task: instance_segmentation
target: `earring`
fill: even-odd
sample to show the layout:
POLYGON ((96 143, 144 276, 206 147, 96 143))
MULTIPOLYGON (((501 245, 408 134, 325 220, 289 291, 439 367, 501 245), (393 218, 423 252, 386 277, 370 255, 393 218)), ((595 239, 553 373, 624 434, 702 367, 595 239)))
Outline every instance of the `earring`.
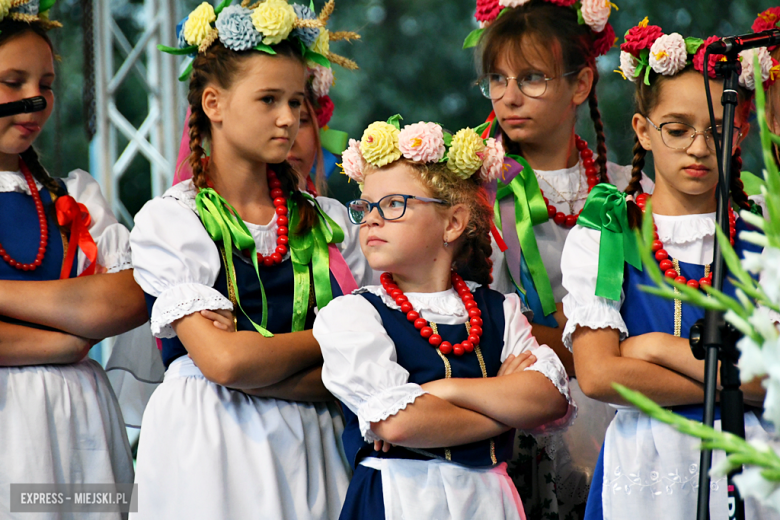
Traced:
POLYGON ((449 244, 449 242, 445 239, 443 244, 445 248, 448 248, 449 244))

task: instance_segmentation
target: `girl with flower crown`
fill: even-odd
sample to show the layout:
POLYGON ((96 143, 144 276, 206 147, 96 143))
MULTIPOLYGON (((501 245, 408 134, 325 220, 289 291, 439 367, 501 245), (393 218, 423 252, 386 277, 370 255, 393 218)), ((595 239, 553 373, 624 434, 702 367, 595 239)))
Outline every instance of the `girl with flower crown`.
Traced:
POLYGON ((546 431, 568 424, 576 408, 569 396, 566 372, 554 352, 534 339, 517 294, 503 295, 488 288, 491 279, 490 210, 480 188, 501 173, 503 149, 494 139, 484 140, 469 127, 451 135, 434 123, 416 123, 399 130, 398 115, 388 121, 370 124, 359 142, 352 140, 343 155, 344 173, 362 185, 363 198, 348 203, 350 220, 359 227, 361 247, 374 271, 382 271, 381 286, 366 286, 358 292, 335 299, 315 320, 314 335, 323 351, 323 383, 343 403, 347 424, 344 435, 345 452, 354 470, 341 518, 525 519, 519 497, 506 472, 506 461, 511 457, 514 429, 546 431))
MULTIPOLYGON (((575 375, 571 355, 560 340, 566 322, 561 303, 566 291, 561 284, 561 254, 566 237, 575 224, 590 189, 598 183, 610 182, 625 189, 630 177, 630 168, 608 162, 603 125, 598 107, 596 89, 599 78, 596 58, 607 53, 616 38, 609 20, 613 4, 604 0, 517 0, 478 0, 476 17, 482 27, 468 36, 464 46, 476 45, 480 87, 484 95, 492 101, 491 132, 503 143, 508 155, 501 177, 489 186, 499 234, 494 249, 494 288, 502 292, 518 292, 533 312, 531 321, 535 336, 558 354, 571 378, 575 375), (596 134, 595 154, 575 132, 579 108, 587 103, 596 134)), ((584 397, 575 379, 570 387, 580 406, 580 416, 567 432, 541 439, 518 435, 518 455, 509 469, 532 518, 562 518, 582 514, 590 478, 610 415, 607 407, 584 397)), ((652 191, 652 181, 643 179, 645 190, 652 191)))
MULTIPOLYGON (((655 229, 654 255, 664 275, 696 289, 711 284, 710 264, 713 258, 718 167, 714 140, 720 132, 720 113, 716 111, 716 128, 712 128, 702 78, 705 48, 718 37, 704 40, 666 33, 646 20, 627 32, 621 54, 621 71, 636 84, 637 111, 632 121, 636 137, 632 179, 624 193, 612 186, 602 184, 593 189, 577 224, 566 240, 562 262, 563 284, 569 294, 563 299, 567 321, 563 340, 572 350, 580 384, 586 395, 614 405, 618 410, 608 429, 591 489, 585 518, 623 518, 629 512, 636 519, 690 519, 696 516, 699 453, 698 442, 626 405, 612 387, 613 381, 637 390, 661 404, 692 419, 702 420, 704 363, 695 359, 688 344, 689 330, 705 311, 679 300, 668 301, 640 290, 641 285, 654 285, 640 262, 633 228, 643 219, 652 218, 655 229), (642 212, 650 200, 639 181, 647 152, 652 152, 655 175, 655 190, 652 196, 652 215, 642 212)), ((757 80, 746 66, 741 77, 732 151, 731 205, 738 210, 753 207, 742 190, 739 146, 747 132, 751 88, 757 80)), ((767 433, 751 407, 761 405, 765 393, 758 380, 741 385, 746 403, 745 424, 748 440, 767 440, 767 433)), ((711 519, 726 519, 728 514, 726 477, 712 480, 710 504, 711 519)), ((754 254, 761 249, 743 239, 738 232, 749 226, 730 209, 731 240, 739 256, 754 254)), ((724 86, 713 71, 721 56, 712 54, 707 62, 714 101, 720 98, 724 86)), ((746 518, 779 518, 748 499, 746 518)), ((733 296, 735 288, 726 276, 723 290, 733 296)), ((724 454, 715 452, 714 464, 724 454)), ((743 62, 753 53, 744 51, 743 62)))
MULTIPOLYGON (((11 484, 131 484, 133 480, 132 457, 120 409, 103 368, 87 356, 91 347, 102 338, 118 334, 147 321, 143 297, 133 278, 127 229, 116 221, 96 182, 87 172, 76 170, 63 179, 52 178, 40 163, 33 144, 53 110, 54 51, 46 30, 62 25, 49 19, 46 13, 54 2, 18 1, 0 11, 0 104, 41 97, 44 101, 37 111, 0 118, 0 515, 1 518, 18 518, 11 511, 11 484)), ((61 511, 36 515, 46 519, 62 518, 61 511)), ((118 512, 105 514, 100 518, 121 518, 118 512)))
POLYGON ((336 517, 345 496, 349 471, 338 443, 343 424, 339 411, 320 381, 321 352, 310 331, 317 308, 322 309, 332 298, 357 287, 351 273, 361 281, 370 275, 343 206, 330 199, 312 198, 299 190, 299 177, 285 160, 296 135, 305 94, 305 61, 346 63, 328 50, 326 21, 334 3, 328 2, 319 16, 287 4, 284 0, 268 0, 256 6, 202 3, 183 23, 184 53, 193 52, 188 99, 192 179, 178 184, 145 205, 137 215, 131 239, 137 281, 146 294, 151 313, 152 334, 161 339, 166 378, 151 397, 143 418, 137 465, 138 513, 131 518, 269 518, 324 519, 336 517), (211 157, 203 157, 207 140, 211 157))

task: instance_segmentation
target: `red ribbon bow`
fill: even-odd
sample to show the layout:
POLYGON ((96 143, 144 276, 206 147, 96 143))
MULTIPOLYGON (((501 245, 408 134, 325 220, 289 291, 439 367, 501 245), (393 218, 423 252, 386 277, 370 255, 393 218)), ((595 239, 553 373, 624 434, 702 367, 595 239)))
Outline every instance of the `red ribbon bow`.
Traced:
POLYGON ((55 205, 57 220, 60 226, 70 226, 70 238, 67 253, 63 262, 60 279, 65 279, 69 277, 78 247, 83 251, 89 262, 88 267, 78 276, 85 276, 94 274, 97 263, 97 247, 88 230, 91 223, 91 217, 87 208, 84 204, 78 203, 70 194, 57 198, 55 205))

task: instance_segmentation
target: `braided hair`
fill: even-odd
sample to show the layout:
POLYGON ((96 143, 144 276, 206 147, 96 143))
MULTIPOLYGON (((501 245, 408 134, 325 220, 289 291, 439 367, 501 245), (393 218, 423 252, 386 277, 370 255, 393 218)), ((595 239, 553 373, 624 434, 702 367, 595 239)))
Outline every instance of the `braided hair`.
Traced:
MULTIPOLYGON (((532 0, 525 4, 503 12, 483 33, 477 51, 478 73, 483 76, 492 72, 501 56, 506 52, 513 56, 524 57, 528 50, 523 46, 531 40, 541 47, 550 49, 555 59, 555 75, 559 76, 565 73, 590 68, 593 72, 593 83, 588 97, 589 111, 595 129, 597 144, 597 155, 595 163, 601 182, 609 182, 607 174, 607 150, 603 124, 598 106, 596 91, 599 76, 593 53, 595 37, 591 29, 587 25, 579 23, 575 9, 562 8, 545 0, 532 0)), ((502 129, 503 143, 507 153, 521 155, 521 145, 512 141, 502 129)), ((569 81, 576 81, 571 78, 565 78, 569 81)))
MULTIPOLYGON (((242 62, 259 51, 249 51, 237 52, 228 49, 216 40, 205 52, 199 52, 192 62, 192 70, 187 98, 191 109, 191 115, 188 122, 191 153, 187 159, 192 171, 192 181, 198 189, 205 189, 207 185, 207 172, 204 163, 206 156, 204 141, 211 138, 211 122, 203 109, 202 100, 204 90, 212 84, 228 90, 241 70, 242 62)), ((300 216, 298 229, 292 231, 297 234, 305 234, 312 228, 318 218, 317 211, 303 195, 299 189, 299 174, 285 161, 272 166, 282 185, 282 190, 290 194, 291 200, 295 202, 300 216)), ((275 59, 278 56, 295 59, 303 63, 300 49, 287 41, 283 41, 273 47, 277 55, 267 55, 275 59)))

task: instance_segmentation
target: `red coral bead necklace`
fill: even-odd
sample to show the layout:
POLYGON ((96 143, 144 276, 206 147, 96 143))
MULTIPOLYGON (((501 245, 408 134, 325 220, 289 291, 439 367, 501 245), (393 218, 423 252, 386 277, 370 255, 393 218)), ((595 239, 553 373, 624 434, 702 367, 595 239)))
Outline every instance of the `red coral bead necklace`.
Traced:
MULTIPOLYGON (((678 274, 675 268, 674 263, 665 249, 662 241, 659 240, 659 236, 657 232, 657 227, 654 223, 654 240, 652 245, 652 249, 661 270, 665 276, 673 279, 679 283, 684 284, 696 289, 703 285, 712 285, 712 273, 698 280, 690 279, 678 274)), ((734 245, 734 238, 736 234, 736 216, 732 208, 729 206, 729 231, 731 244, 734 245)), ((644 212, 649 198, 648 194, 643 193, 636 196, 636 204, 644 212)))
MULTIPOLYGON (((601 182, 593 157, 593 153, 588 147, 588 143, 579 136, 575 134, 575 145, 579 153, 580 159, 579 163, 584 167, 588 186, 588 192, 589 194, 593 187, 601 182)), ((570 228, 574 227, 581 211, 575 214, 572 208, 570 216, 558 211, 556 207, 549 202, 548 198, 544 195, 544 191, 540 188, 548 213, 548 218, 552 219, 555 223, 563 227, 570 228)), ((565 199, 559 192, 558 195, 565 199)))
MULTIPOLYGON (((258 264, 270 267, 281 263, 289 248, 289 230, 288 226, 289 222, 288 216, 287 199, 284 195, 281 182, 274 171, 267 169, 267 180, 271 198, 274 206, 277 217, 277 245, 275 251, 271 254, 265 256, 257 252, 258 264)), ((214 189, 213 183, 210 178, 206 180, 207 186, 214 189)))
POLYGON ((39 246, 36 257, 33 262, 27 263, 20 262, 12 258, 0 243, 0 257, 12 267, 20 270, 29 271, 33 271, 40 266, 44 257, 47 248, 48 232, 47 220, 41 197, 31 173, 24 163, 20 163, 21 169, 26 181, 35 206, 39 222, 40 236, 39 246))
POLYGON ((402 291, 394 281, 392 274, 385 272, 379 278, 385 291, 395 302, 406 315, 407 319, 414 324, 415 328, 419 330, 420 335, 443 354, 453 353, 458 356, 462 356, 465 352, 472 352, 479 344, 482 333, 482 323, 481 314, 473 295, 462 277, 453 271, 451 277, 453 288, 457 291, 468 313, 470 329, 468 339, 454 345, 449 342, 443 340, 439 334, 435 334, 430 324, 415 310, 402 291))

